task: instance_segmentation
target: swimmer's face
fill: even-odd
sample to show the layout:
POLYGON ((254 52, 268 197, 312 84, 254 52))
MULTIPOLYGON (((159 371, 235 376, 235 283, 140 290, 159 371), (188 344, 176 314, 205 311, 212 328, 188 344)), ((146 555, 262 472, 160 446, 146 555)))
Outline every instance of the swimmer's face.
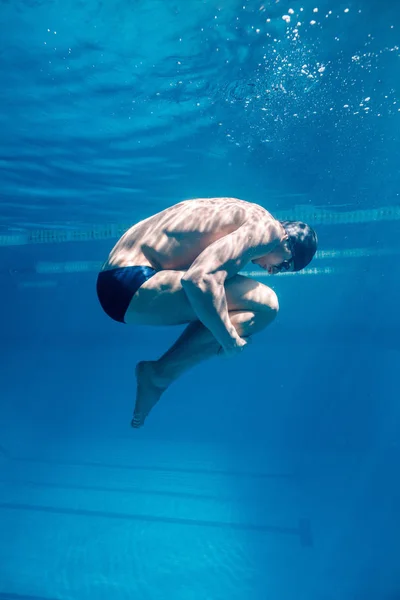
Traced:
POLYGON ((268 270, 269 274, 276 274, 282 272, 291 272, 294 270, 294 266, 293 259, 283 261, 277 265, 275 265, 269 266, 267 270, 268 270))
POLYGON ((262 257, 252 260, 252 264, 253 263, 258 265, 272 275, 280 272, 293 271, 294 266, 291 252, 287 244, 283 244, 273 252, 266 255, 262 257))

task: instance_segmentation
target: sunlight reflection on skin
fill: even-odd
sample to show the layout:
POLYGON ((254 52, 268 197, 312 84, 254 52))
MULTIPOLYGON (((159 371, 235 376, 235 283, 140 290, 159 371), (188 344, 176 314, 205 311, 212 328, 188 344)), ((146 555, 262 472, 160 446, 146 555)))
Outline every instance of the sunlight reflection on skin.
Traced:
POLYGON ((115 246, 103 268, 107 269, 124 266, 150 266, 159 271, 141 286, 132 299, 125 317, 126 322, 154 325, 173 325, 198 320, 182 284, 183 277, 199 282, 208 277, 208 284, 214 291, 215 308, 219 311, 224 311, 223 305, 227 303, 228 310, 242 310, 265 311, 277 304, 276 296, 268 286, 237 274, 250 260, 270 272, 270 265, 288 258, 287 251, 280 242, 287 237, 280 223, 267 211, 259 205, 233 198, 212 198, 183 201, 135 225, 125 233, 115 246), (225 293, 221 294, 219 289, 225 287, 225 293))
POLYGON ((280 225, 264 208, 255 204, 232 198, 212 198, 183 201, 136 224, 125 233, 112 250, 104 268, 111 268, 116 266, 147 265, 159 270, 187 270, 205 249, 218 240, 236 231, 238 236, 226 239, 226 244, 214 248, 220 260, 226 261, 233 250, 232 245, 243 245, 245 236, 249 236, 249 230, 239 228, 246 222, 251 222, 251 234, 261 247, 267 245, 272 237, 277 238, 283 234, 280 225))
POLYGON ((142 361, 136 366, 137 390, 132 427, 141 427, 150 412, 173 381, 201 361, 216 355, 232 356, 241 353, 253 335, 266 328, 275 318, 280 307, 275 292, 265 285, 238 273, 250 260, 266 269, 292 256, 286 245, 287 235, 282 225, 259 205, 232 198, 210 198, 181 202, 137 224, 127 231, 115 246, 103 268, 148 265, 157 271, 139 287, 132 297, 124 316, 125 323, 166 326, 187 323, 187 328, 169 350, 156 361, 142 361))

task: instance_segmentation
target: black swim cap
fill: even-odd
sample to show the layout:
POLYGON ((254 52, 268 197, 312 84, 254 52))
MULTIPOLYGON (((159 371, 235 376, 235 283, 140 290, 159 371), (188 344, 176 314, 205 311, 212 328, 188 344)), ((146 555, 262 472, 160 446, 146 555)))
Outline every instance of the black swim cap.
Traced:
POLYGON ((318 240, 315 231, 308 225, 299 221, 281 221, 281 223, 288 235, 289 246, 291 251, 294 265, 294 271, 299 271, 309 264, 316 253, 318 240))

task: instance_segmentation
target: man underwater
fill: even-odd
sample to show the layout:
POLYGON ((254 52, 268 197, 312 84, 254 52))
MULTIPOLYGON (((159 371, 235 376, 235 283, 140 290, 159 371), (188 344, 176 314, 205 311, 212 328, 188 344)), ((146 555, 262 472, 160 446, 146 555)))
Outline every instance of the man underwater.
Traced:
POLYGON ((98 277, 97 292, 100 303, 105 313, 113 319, 125 324, 162 326, 188 324, 183 333, 167 352, 157 360, 139 362, 136 368, 137 390, 132 426, 136 428, 141 427, 151 410, 171 383, 186 371, 202 361, 220 353, 233 357, 243 351, 252 335, 264 329, 274 320, 279 309, 278 299, 272 288, 237 273, 250 261, 273 274, 283 271, 299 271, 309 264, 317 249, 317 236, 309 225, 296 221, 278 221, 260 205, 233 198, 201 198, 181 202, 137 223, 124 234, 113 248, 98 277))

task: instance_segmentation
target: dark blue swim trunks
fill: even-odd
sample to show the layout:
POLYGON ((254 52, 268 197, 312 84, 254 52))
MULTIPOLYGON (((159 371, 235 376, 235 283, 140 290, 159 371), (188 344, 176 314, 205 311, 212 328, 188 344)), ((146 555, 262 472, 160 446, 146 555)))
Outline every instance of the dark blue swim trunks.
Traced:
POLYGON ((158 271, 148 266, 131 266, 102 271, 98 274, 97 285, 97 294, 101 305, 105 313, 114 320, 125 324, 124 317, 133 296, 140 287, 145 282, 158 271))

